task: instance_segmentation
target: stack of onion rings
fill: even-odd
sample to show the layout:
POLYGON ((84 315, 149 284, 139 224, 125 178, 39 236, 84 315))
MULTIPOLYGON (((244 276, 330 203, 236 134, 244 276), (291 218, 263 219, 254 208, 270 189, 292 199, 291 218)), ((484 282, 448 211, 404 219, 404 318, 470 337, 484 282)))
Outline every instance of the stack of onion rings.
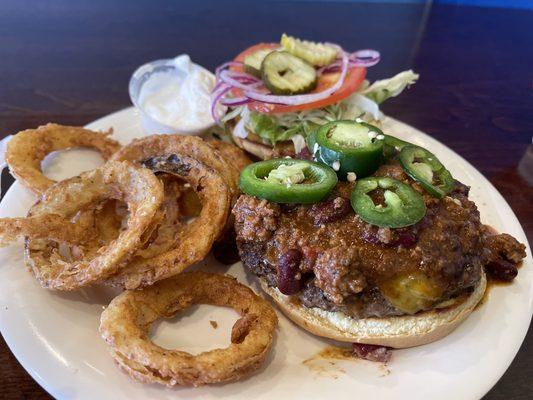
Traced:
POLYGON ((181 273, 184 269, 202 260, 220 237, 231 237, 227 230, 233 227, 230 210, 240 193, 238 186, 240 170, 251 162, 242 150, 228 143, 196 137, 173 135, 158 135, 134 141, 122 148, 105 134, 78 128, 49 124, 34 130, 28 130, 15 135, 8 148, 7 161, 12 172, 22 184, 40 196, 25 218, 0 218, 0 246, 25 238, 25 260, 42 287, 57 290, 73 290, 92 284, 103 283, 129 289, 143 289, 121 293, 102 314, 100 330, 119 366, 131 376, 143 382, 157 382, 168 386, 181 385, 197 386, 240 379, 258 369, 271 348, 277 317, 272 307, 246 287, 230 277, 199 272, 181 273), (201 303, 232 307, 242 316, 233 326, 230 346, 194 356, 185 352, 161 349, 148 339, 149 326, 159 317, 169 317, 191 305, 201 303), (80 146, 96 148, 109 161, 100 168, 57 183, 45 177, 39 164, 49 152, 80 146))
MULTIPOLYGON (((207 141, 197 137, 170 135, 158 135, 134 141, 114 154, 109 163, 125 160, 140 164, 158 173, 165 188, 165 196, 149 226, 145 228, 137 247, 124 258, 113 274, 100 274, 100 282, 130 289, 148 286, 159 280, 175 275, 191 265, 205 258, 214 243, 231 224, 230 209, 239 193, 237 185, 240 169, 250 161, 241 150, 230 144, 214 140, 207 141), (186 223, 182 222, 185 206, 179 202, 193 192, 201 204, 201 209, 195 219, 186 223)), ((50 265, 73 261, 71 255, 60 257, 61 249, 56 248, 60 238, 37 238, 33 236, 26 239, 26 259, 43 285, 50 288, 79 287, 70 283, 63 286, 57 279, 53 285, 39 272, 48 270, 50 265)), ((97 236, 108 240, 93 241, 74 248, 77 257, 85 258, 96 257, 106 243, 112 247, 121 242, 114 239, 118 234, 116 218, 107 206, 101 206, 102 210, 84 210, 79 219, 89 219, 97 228, 97 236)), ((56 188, 55 193, 65 191, 60 182, 56 188)), ((83 279, 80 285, 94 282, 94 280, 83 279)))
POLYGON ((124 147, 113 156, 112 160, 127 160, 139 163, 154 171, 173 175, 188 183, 198 196, 202 205, 202 209, 196 218, 180 226, 174 238, 175 245, 149 258, 135 255, 129 260, 127 268, 122 269, 118 274, 106 280, 109 284, 131 289, 148 286, 159 280, 175 275, 191 265, 205 258, 215 241, 223 231, 229 216, 232 201, 238 192, 236 176, 238 175, 236 167, 229 167, 223 156, 201 138, 184 136, 157 135, 134 141, 129 145, 124 147))

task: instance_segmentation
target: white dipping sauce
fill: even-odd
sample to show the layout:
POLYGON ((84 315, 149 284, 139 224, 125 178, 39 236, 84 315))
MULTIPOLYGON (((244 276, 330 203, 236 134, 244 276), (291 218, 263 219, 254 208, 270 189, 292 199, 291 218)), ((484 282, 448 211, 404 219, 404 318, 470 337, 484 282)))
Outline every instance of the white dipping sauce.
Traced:
POLYGON ((139 95, 139 105, 143 112, 156 121, 173 128, 191 131, 205 129, 215 123, 210 113, 211 101, 211 92, 215 85, 215 76, 209 71, 197 64, 193 63, 188 55, 181 55, 172 60, 169 60, 169 64, 175 66, 173 70, 154 72, 141 87, 139 95))

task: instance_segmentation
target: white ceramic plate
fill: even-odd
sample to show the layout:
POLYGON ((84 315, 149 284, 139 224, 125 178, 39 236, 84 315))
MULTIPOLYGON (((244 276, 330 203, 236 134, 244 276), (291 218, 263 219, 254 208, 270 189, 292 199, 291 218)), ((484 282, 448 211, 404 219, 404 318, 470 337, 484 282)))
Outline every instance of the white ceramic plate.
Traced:
MULTIPOLYGON (((114 295, 109 289, 96 288, 73 293, 56 293, 41 289, 23 263, 22 244, 0 250, 0 329, 10 348, 27 371, 50 393, 58 399, 152 399, 199 398, 268 399, 272 398, 313 399, 333 398, 348 399, 475 399, 482 397, 497 381, 509 366, 525 336, 532 314, 533 265, 530 252, 513 285, 492 288, 488 302, 478 309, 455 331, 444 339, 429 345, 394 352, 392 363, 387 366, 365 361, 313 361, 303 364, 329 343, 309 334, 294 325, 280 314, 280 325, 272 354, 259 372, 247 379, 236 383, 198 388, 166 388, 134 382, 116 367, 97 331, 101 311, 114 295)), ((526 243, 525 233, 507 203, 491 184, 466 161, 442 144, 421 132, 400 122, 387 119, 388 131, 433 151, 460 181, 472 186, 471 197, 478 205, 484 222, 526 243)), ((171 321, 163 322, 154 328, 153 338, 160 345, 196 352, 229 344, 231 327, 237 316, 233 311, 209 306, 198 306, 171 321), (210 320, 218 321, 218 330, 211 327, 210 320)), ((102 160, 90 150, 74 150, 47 158, 44 171, 53 178, 64 178, 94 167, 102 160)), ((108 116, 90 124, 88 128, 104 130, 113 127, 115 137, 123 143, 142 135, 138 114, 130 108, 108 116)), ((0 216, 23 216, 36 198, 15 182, 0 204, 0 216)), ((226 271, 247 284, 249 280, 239 262, 226 271)), ((209 269, 223 271, 227 270, 208 259, 209 269)))

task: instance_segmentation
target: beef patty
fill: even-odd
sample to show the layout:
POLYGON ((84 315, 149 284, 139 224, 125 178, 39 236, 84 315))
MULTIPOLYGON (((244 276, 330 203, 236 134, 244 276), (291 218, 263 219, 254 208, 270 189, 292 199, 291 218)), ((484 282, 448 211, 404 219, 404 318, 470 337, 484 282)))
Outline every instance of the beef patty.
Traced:
POLYGON ((330 311, 340 311, 358 318, 409 314, 446 304, 461 295, 469 293, 479 281, 482 268, 496 259, 515 265, 525 256, 525 247, 508 235, 496 235, 482 225, 476 205, 468 199, 468 187, 457 182, 455 190, 441 200, 431 197, 406 176, 400 165, 383 165, 374 175, 391 177, 409 184, 423 195, 427 209, 425 217, 415 225, 401 229, 378 228, 363 221, 352 210, 349 199, 354 184, 340 181, 329 197, 320 203, 312 205, 282 205, 245 195, 241 196, 233 209, 238 248, 242 261, 251 272, 265 279, 270 286, 278 287, 282 293, 293 295, 308 307, 317 307, 330 311))

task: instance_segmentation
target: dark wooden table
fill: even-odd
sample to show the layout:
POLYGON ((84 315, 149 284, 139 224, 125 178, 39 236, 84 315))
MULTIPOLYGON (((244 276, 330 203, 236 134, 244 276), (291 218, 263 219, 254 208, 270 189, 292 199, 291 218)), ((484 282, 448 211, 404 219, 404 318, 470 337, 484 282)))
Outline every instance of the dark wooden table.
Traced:
MULTIPOLYGON (((276 41, 283 31, 311 38, 335 41, 350 49, 372 47, 382 50, 383 62, 371 72, 371 77, 384 77, 409 66, 421 74, 420 82, 405 94, 386 105, 386 112, 432 135, 465 157, 495 185, 515 211, 531 242, 533 238, 533 166, 533 150, 531 144, 533 129, 533 11, 440 6, 429 8, 418 5, 366 5, 348 3, 292 2, 198 1, 181 4, 176 2, 128 1, 103 2, 62 0, 51 2, 3 0, 0 14, 0 132, 3 136, 50 121, 82 125, 130 104, 127 93, 127 82, 135 67, 149 60, 168 57, 184 52, 206 67, 213 68, 249 44, 260 41, 276 41)), ((487 395, 486 399, 533 399, 533 333, 531 329, 522 347, 506 374, 487 395)), ((44 399, 50 397, 27 375, 1 339, 0 344, 0 399, 44 399)), ((11 182, 4 180, 4 190, 11 182)))

